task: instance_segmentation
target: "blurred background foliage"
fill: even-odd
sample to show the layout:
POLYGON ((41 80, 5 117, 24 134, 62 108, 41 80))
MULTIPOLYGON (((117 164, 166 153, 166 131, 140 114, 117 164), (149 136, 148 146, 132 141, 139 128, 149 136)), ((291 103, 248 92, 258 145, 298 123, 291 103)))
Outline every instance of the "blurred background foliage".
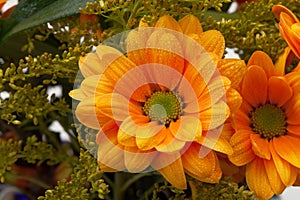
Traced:
POLYGON ((253 195, 242 186, 236 184, 225 178, 217 185, 205 184, 191 180, 189 189, 185 191, 179 191, 164 182, 158 174, 146 174, 140 175, 123 173, 124 180, 120 180, 120 173, 110 174, 104 174, 98 169, 96 160, 85 150, 87 146, 95 141, 95 130, 80 130, 85 132, 84 138, 78 136, 77 131, 82 128, 73 125, 72 102, 68 94, 73 87, 78 70, 78 58, 90 51, 97 45, 112 35, 137 27, 141 19, 152 26, 160 16, 168 14, 178 19, 191 12, 200 19, 204 30, 216 29, 222 32, 226 40, 226 47, 233 48, 238 55, 246 61, 254 50, 262 50, 268 53, 274 62, 286 46, 278 31, 277 22, 271 11, 272 6, 276 4, 283 4, 296 13, 300 13, 299 0, 262 0, 240 4, 235 12, 228 14, 228 9, 232 4, 231 0, 108 0, 20 0, 9 16, 2 13, 0 20, 0 152, 0 182, 17 186, 22 190, 28 199, 59 199, 114 199, 119 191, 128 199, 191 199, 254 199, 253 195), (68 140, 64 140, 58 130, 48 128, 55 122, 61 125, 64 133, 68 135, 68 140), (62 94, 51 94, 51 88, 58 88, 62 94), (214 198, 205 196, 205 194, 215 194, 214 198), (120 184, 126 185, 120 190, 120 184), (195 195, 190 191, 199 191, 195 195))

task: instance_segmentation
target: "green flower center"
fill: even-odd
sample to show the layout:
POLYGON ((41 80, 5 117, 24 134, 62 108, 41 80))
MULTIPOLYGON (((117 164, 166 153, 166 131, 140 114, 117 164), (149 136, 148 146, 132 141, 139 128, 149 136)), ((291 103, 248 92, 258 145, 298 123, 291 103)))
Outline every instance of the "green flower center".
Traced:
POLYGON ((261 137, 266 138, 270 140, 274 137, 278 137, 284 135, 286 132, 286 119, 284 111, 280 108, 274 105, 270 104, 266 104, 257 108, 251 113, 252 129, 255 132, 261 135, 261 137))
POLYGON ((146 115, 150 117, 151 121, 158 121, 166 126, 168 126, 172 120, 174 121, 178 119, 180 116, 182 112, 182 106, 183 104, 179 96, 175 93, 171 91, 164 92, 162 91, 158 91, 150 95, 152 96, 148 98, 143 107, 143 110, 146 115))

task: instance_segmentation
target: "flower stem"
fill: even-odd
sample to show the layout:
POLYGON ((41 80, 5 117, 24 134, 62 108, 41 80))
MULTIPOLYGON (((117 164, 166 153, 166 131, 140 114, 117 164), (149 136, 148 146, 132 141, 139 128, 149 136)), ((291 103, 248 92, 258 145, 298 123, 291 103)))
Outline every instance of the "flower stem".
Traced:
POLYGON ((113 199, 118 200, 123 200, 124 198, 125 191, 124 191, 121 189, 123 184, 125 180, 124 179, 124 175, 126 175, 122 172, 116 172, 114 176, 114 180, 113 195, 113 199))

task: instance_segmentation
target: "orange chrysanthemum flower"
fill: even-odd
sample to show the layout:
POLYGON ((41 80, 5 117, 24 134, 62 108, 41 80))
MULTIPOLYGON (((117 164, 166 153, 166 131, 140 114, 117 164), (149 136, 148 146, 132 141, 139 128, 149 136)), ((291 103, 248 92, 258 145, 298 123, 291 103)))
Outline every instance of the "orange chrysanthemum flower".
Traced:
POLYGON ((117 171, 126 170, 130 172, 141 172, 150 168, 158 171, 172 184, 176 187, 182 189, 186 188, 185 172, 199 180, 211 183, 218 182, 222 174, 215 151, 229 155, 233 152, 229 143, 220 133, 223 124, 230 114, 229 107, 236 110, 242 101, 236 90, 230 88, 231 82, 228 78, 220 75, 217 68, 223 73, 228 73, 233 80, 232 84, 238 87, 239 79, 235 77, 243 73, 244 62, 232 59, 222 60, 225 46, 224 39, 220 32, 214 30, 203 32, 201 25, 197 18, 191 14, 178 21, 169 16, 164 16, 159 19, 154 28, 140 28, 129 32, 126 42, 127 46, 126 56, 115 49, 104 45, 98 46, 95 53, 91 53, 81 58, 79 64, 81 72, 85 78, 80 89, 76 89, 70 92, 70 96, 81 101, 77 107, 75 113, 80 122, 89 127, 100 130, 97 136, 98 150, 98 163, 103 171, 117 171), (233 70, 230 74, 225 66, 233 70), (228 107, 226 100, 230 102, 228 107))
POLYGON ((269 56, 261 51, 257 51, 251 57, 248 63, 248 68, 241 84, 241 94, 243 98, 243 102, 240 109, 233 114, 234 124, 236 132, 230 140, 234 153, 229 156, 230 161, 239 166, 246 165, 246 180, 250 189, 254 191, 259 198, 264 199, 269 199, 275 194, 280 194, 288 186, 293 185, 296 179, 297 171, 300 166, 300 131, 299 87, 300 73, 294 72, 285 75, 282 69, 275 68, 269 56))
POLYGON ((289 46, 297 57, 300 58, 300 22, 298 18, 287 8, 284 6, 280 5, 276 5, 274 6, 273 6, 272 10, 275 16, 280 19, 279 26, 279 30, 282 36, 288 44, 289 46))

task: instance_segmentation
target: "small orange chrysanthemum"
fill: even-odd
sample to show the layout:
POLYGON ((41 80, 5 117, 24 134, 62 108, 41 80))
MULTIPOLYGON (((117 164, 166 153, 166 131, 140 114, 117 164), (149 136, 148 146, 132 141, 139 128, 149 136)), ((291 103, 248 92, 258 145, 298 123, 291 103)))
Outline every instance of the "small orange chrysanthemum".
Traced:
POLYGON ((186 188, 185 172, 199 180, 212 183, 218 182, 222 174, 216 154, 212 149, 228 155, 232 153, 232 149, 229 143, 223 136, 219 134, 223 124, 230 114, 229 108, 236 110, 240 106, 241 100, 240 95, 229 86, 233 84, 237 89, 240 79, 236 78, 243 71, 244 61, 230 59, 222 60, 225 46, 224 39, 221 33, 214 30, 203 32, 201 25, 197 18, 191 14, 178 21, 169 16, 164 16, 159 19, 154 28, 141 28, 130 31, 126 41, 127 45, 126 56, 115 49, 102 45, 98 46, 95 53, 91 53, 81 58, 79 63, 80 69, 85 79, 82 83, 80 88, 70 92, 70 96, 81 101, 77 107, 75 113, 80 122, 89 127, 100 130, 97 137, 98 149, 98 163, 103 171, 117 171, 126 170, 130 172, 141 172, 150 168, 158 171, 172 184, 176 187, 182 189, 186 188), (216 67, 220 69, 221 73, 227 73, 232 80, 220 75, 216 67), (233 73, 229 73, 225 66, 231 69, 233 73))
POLYGON ((241 84, 241 94, 243 98, 243 102, 240 109, 233 114, 235 128, 236 132, 230 140, 234 153, 229 156, 230 161, 239 166, 246 165, 246 178, 249 188, 254 191, 259 198, 264 199, 269 199, 275 194, 280 194, 288 186, 293 185, 296 180, 297 170, 300 166, 300 119, 300 110, 299 103, 300 97, 299 93, 300 85, 300 73, 294 72, 284 75, 282 69, 275 68, 269 56, 263 52, 257 51, 251 57, 248 63, 248 68, 241 84))
POLYGON ((273 6, 272 10, 275 16, 280 19, 279 26, 279 30, 282 36, 288 44, 289 46, 297 57, 300 58, 300 22, 298 18, 294 15, 294 13, 284 6, 280 5, 277 5, 273 6))

